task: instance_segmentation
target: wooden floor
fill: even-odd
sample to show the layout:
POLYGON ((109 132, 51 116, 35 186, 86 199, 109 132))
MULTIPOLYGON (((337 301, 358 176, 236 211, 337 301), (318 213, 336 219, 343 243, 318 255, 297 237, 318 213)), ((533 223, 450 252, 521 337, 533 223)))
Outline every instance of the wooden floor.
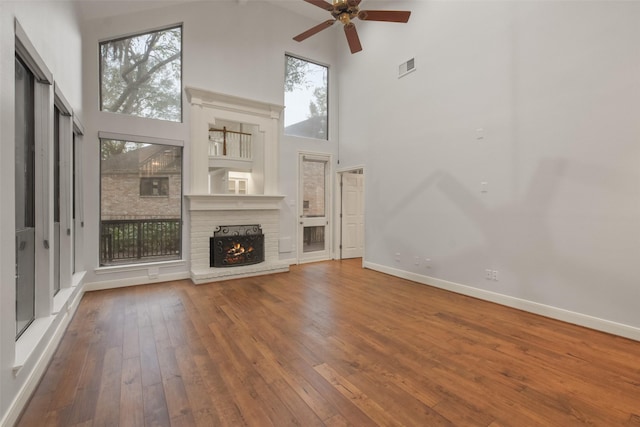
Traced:
POLYGON ((289 273, 196 286, 187 280, 98 292, 86 293, 47 371, 23 415, 19 426, 324 426, 354 425, 461 426, 640 426, 640 343, 510 309, 360 268, 360 259, 294 266, 289 273))

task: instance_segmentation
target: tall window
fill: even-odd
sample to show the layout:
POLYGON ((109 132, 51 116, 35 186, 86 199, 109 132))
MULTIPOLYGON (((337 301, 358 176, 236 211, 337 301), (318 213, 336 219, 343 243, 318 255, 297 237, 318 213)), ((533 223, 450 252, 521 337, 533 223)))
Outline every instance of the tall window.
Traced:
POLYGON ((61 273, 60 269, 61 255, 61 164, 61 146, 60 129, 61 113, 57 106, 54 106, 54 115, 53 119, 54 129, 53 139, 54 143, 53 148, 53 187, 54 205, 53 218, 54 222, 53 239, 54 265, 54 294, 59 293, 61 286, 61 273))
POLYGON ((301 59, 290 55, 285 55, 285 112, 284 116, 285 134, 289 135, 328 140, 328 99, 327 95, 328 81, 328 67, 301 59))
POLYGON ((160 119, 178 122, 182 120, 181 71, 182 57, 181 25, 171 28, 150 32, 129 37, 102 42, 100 48, 101 110, 132 115, 142 117, 160 119))
POLYGON ((18 338, 35 318, 35 138, 34 75, 19 58, 15 58, 15 205, 16 249, 16 335, 18 338))
POLYGON ((182 165, 182 147, 170 145, 110 139, 101 139, 101 215, 100 238, 100 265, 112 265, 181 259, 182 165))

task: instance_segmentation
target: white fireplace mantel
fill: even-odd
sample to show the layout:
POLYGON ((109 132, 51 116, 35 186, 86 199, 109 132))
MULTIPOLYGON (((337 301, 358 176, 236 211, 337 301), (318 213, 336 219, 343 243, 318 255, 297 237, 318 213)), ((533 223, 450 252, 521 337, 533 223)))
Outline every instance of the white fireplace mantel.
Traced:
POLYGON ((221 194, 211 194, 209 195, 187 195, 185 196, 188 201, 188 207, 189 211, 215 211, 238 210, 279 210, 281 206, 281 202, 285 196, 281 195, 243 195, 221 194))
POLYGON ((252 192, 256 194, 278 194, 278 167, 279 137, 281 130, 280 118, 284 107, 279 105, 232 96, 191 87, 184 88, 191 107, 191 155, 190 159, 191 171, 191 180, 190 191, 194 194, 209 194, 209 128, 219 120, 227 121, 256 126, 262 137, 263 146, 261 150, 263 158, 258 161, 254 159, 254 166, 263 172, 264 190, 252 192))

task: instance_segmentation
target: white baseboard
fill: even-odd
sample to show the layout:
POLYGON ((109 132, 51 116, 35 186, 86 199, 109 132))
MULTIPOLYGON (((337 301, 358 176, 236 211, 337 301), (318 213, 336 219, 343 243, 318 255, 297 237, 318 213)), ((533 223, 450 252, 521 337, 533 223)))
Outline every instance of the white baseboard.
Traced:
MULTIPOLYGON (((81 284, 80 288, 66 304, 66 309, 60 311, 55 316, 63 316, 55 327, 53 333, 44 335, 50 337, 43 350, 34 364, 33 369, 27 373, 27 377, 10 406, 0 421, 0 427, 14 426, 39 383, 55 353, 60 342, 66 330, 78 307, 84 291, 81 284)), ((19 375, 21 369, 14 369, 14 375, 19 375)))
POLYGON ((489 291, 440 279, 401 270, 365 261, 362 265, 366 268, 423 284, 488 301, 577 325, 627 338, 640 342, 640 328, 603 319, 539 303, 489 291))
POLYGON ((144 276, 96 282, 93 282, 85 284, 85 292, 118 288, 164 282, 178 280, 190 279, 190 272, 178 272, 176 273, 161 274, 154 278, 149 278, 148 276, 144 276))

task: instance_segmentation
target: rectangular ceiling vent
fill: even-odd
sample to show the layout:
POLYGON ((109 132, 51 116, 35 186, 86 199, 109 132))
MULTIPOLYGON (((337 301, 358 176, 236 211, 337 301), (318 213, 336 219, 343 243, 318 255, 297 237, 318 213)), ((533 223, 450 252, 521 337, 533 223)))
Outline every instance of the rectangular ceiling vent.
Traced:
POLYGON ((412 58, 407 61, 399 65, 399 78, 404 76, 414 71, 415 71, 415 58, 412 58))

